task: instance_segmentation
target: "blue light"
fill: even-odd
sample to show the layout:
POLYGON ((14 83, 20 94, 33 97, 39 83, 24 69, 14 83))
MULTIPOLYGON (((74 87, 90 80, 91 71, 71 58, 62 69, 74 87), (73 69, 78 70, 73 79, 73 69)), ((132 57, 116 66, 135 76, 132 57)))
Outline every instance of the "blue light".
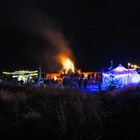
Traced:
POLYGON ((134 74, 132 78, 132 83, 140 83, 140 75, 138 74, 134 74))
POLYGON ((119 66, 111 71, 104 73, 103 74, 103 86, 106 87, 111 86, 112 84, 112 83, 117 87, 119 88, 132 83, 140 83, 140 75, 134 70, 127 69, 125 68, 120 64, 119 66))

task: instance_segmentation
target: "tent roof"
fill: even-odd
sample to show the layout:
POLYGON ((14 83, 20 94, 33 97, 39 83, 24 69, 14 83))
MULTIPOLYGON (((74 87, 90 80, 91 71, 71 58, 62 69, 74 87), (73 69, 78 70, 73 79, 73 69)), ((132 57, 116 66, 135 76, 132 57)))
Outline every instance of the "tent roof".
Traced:
POLYGON ((121 65, 123 64, 119 64, 118 67, 117 67, 111 71, 116 72, 124 72, 128 70, 126 68, 121 65))
POLYGON ((123 64, 119 64, 118 66, 111 71, 107 72, 107 74, 124 74, 131 73, 135 73, 136 71, 132 69, 126 69, 126 68, 121 65, 123 64))

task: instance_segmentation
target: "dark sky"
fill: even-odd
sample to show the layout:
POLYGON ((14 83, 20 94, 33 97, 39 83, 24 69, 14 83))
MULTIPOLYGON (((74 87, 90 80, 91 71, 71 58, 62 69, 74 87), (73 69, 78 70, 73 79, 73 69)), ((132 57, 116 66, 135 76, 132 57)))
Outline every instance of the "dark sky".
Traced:
POLYGON ((1 49, 0 58, 0 66, 1 70, 7 70, 26 69, 28 68, 33 69, 39 66, 46 68, 47 66, 47 60, 45 64, 42 56, 42 52, 50 45, 45 41, 43 40, 41 35, 38 32, 38 28, 42 25, 46 24, 46 22, 57 28, 61 29, 65 37, 69 42, 75 56, 76 66, 84 71, 97 71, 110 66, 110 60, 114 60, 114 64, 117 65, 121 63, 125 65, 129 62, 140 64, 140 5, 139 0, 116 0, 118 1, 110 0, 93 0, 92 2, 73 1, 66 0, 61 1, 57 0, 4 0, 0 2, 0 45, 1 49))

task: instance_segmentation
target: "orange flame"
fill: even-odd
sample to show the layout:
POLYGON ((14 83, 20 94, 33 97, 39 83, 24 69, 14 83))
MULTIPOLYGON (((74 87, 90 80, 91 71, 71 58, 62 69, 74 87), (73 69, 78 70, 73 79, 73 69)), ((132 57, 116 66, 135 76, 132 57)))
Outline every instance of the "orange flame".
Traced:
POLYGON ((57 77, 55 75, 54 78, 55 82, 57 79, 57 77))
POLYGON ((67 70, 72 70, 73 73, 74 71, 74 66, 73 62, 69 59, 66 59, 63 64, 64 68, 67 70))
POLYGON ((60 61, 62 65, 64 70, 66 70, 66 74, 68 70, 72 70, 70 71, 75 72, 75 69, 74 64, 70 59, 65 56, 61 55, 63 56, 58 57, 60 58, 60 61))

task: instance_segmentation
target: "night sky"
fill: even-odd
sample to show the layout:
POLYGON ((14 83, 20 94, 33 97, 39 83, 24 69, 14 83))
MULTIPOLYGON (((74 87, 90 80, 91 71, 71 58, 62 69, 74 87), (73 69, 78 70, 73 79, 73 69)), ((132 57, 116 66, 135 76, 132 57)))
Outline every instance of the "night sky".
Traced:
POLYGON ((4 0, 0 2, 0 45, 1 49, 0 58, 0 71, 7 70, 30 69, 35 69, 40 66, 47 70, 47 64, 50 65, 49 60, 44 60, 45 51, 47 51, 45 55, 52 54, 51 46, 42 36, 39 30, 40 30, 41 26, 46 30, 45 26, 46 24, 56 29, 61 30, 66 40, 68 40, 70 44, 70 48, 72 49, 75 59, 76 66, 84 71, 99 71, 106 68, 110 66, 110 61, 113 60, 116 67, 120 62, 126 67, 128 62, 140 64, 140 4, 138 0, 131 0, 127 1, 119 0, 115 1, 107 0, 98 0, 90 2, 86 1, 85 2, 79 1, 72 1, 64 0, 60 2, 59 0, 4 0))

